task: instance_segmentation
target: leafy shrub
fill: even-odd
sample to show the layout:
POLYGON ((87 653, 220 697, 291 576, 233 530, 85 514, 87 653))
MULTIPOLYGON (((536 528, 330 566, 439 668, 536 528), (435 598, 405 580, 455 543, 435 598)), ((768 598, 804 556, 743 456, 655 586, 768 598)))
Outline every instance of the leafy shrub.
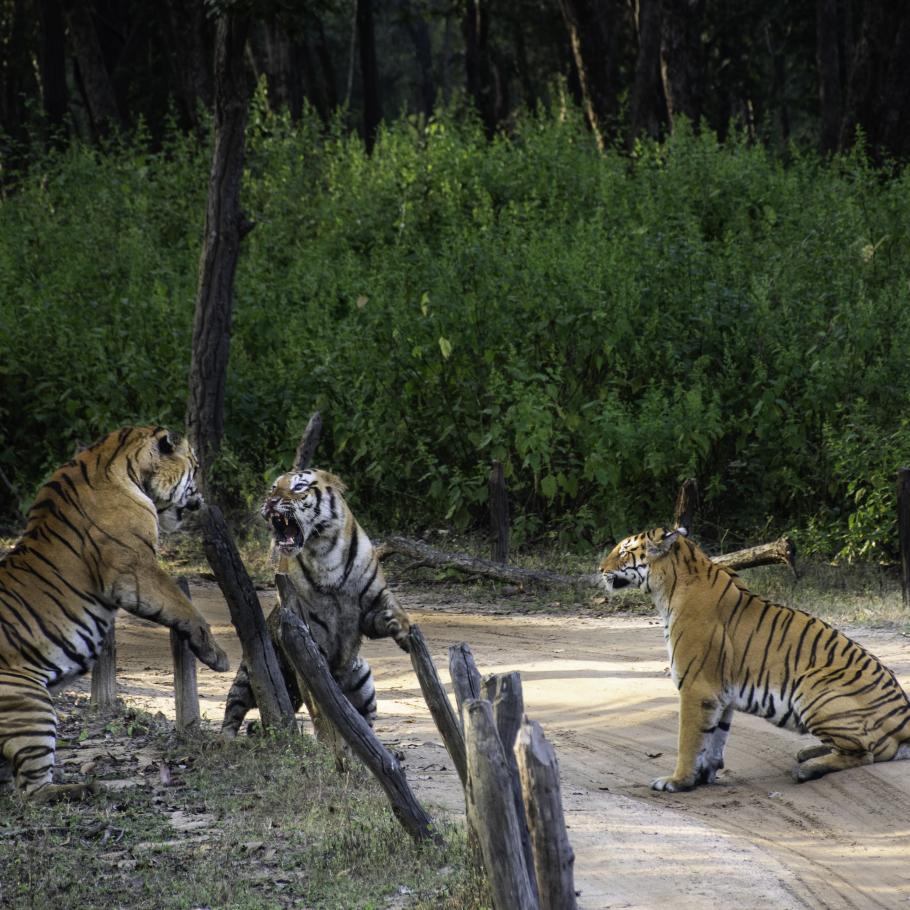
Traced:
MULTIPOLYGON (((242 474, 241 487, 262 486, 288 464, 310 411, 319 407, 327 418, 320 458, 348 479, 358 512, 377 527, 482 524, 490 463, 503 461, 519 536, 595 543, 669 518, 678 482, 696 475, 704 493, 703 525, 746 535, 758 528, 804 527, 815 546, 869 554, 893 529, 859 520, 854 482, 864 477, 885 516, 895 468, 888 447, 910 392, 904 356, 910 339, 908 177, 873 170, 860 150, 831 162, 793 153, 786 167, 763 147, 680 131, 664 144, 643 144, 635 157, 598 154, 578 114, 524 116, 511 136, 487 143, 478 124, 442 113, 422 132, 405 118, 384 128, 371 159, 340 128, 322 134, 311 117, 297 127, 259 107, 250 120, 245 206, 258 225, 246 240, 238 271, 227 407, 227 471, 242 474), (862 406, 865 449, 843 443, 862 406), (881 439, 880 476, 865 457, 881 439)), ((23 497, 73 446, 127 420, 182 421, 208 150, 175 133, 157 155, 144 151, 141 136, 98 153, 79 146, 36 163, 25 182, 1 203, 0 314, 9 339, 0 368, 6 444, 0 466, 23 497)))

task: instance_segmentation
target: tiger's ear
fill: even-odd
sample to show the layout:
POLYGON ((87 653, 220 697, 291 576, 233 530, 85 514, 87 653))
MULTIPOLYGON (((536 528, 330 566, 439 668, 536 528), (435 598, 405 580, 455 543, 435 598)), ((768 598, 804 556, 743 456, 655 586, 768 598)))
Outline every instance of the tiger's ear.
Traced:
POLYGON ((157 439, 159 455, 165 456, 173 454, 174 450, 174 445, 168 432, 166 432, 157 439))
POLYGON ((646 546, 646 552, 649 557, 653 559, 659 558, 668 554, 679 537, 687 537, 688 533, 686 528, 680 526, 672 530, 663 531, 662 535, 655 541, 649 539, 646 546))

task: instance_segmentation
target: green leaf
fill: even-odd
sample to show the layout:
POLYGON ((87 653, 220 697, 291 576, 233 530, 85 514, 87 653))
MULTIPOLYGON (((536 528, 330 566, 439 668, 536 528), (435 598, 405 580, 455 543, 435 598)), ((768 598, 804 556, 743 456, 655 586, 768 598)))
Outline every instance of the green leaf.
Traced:
POLYGON ((443 358, 447 360, 451 357, 453 349, 452 344, 448 339, 441 335, 438 340, 440 350, 443 358))

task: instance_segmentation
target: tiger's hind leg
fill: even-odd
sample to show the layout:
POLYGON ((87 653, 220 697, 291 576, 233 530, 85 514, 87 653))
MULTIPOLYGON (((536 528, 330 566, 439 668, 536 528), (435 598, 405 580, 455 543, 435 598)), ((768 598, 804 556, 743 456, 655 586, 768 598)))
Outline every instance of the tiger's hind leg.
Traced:
POLYGON ((797 762, 801 764, 811 759, 816 758, 830 754, 833 750, 832 746, 824 745, 818 745, 800 750, 797 754, 797 762))
MULTIPOLYGON (((227 696, 224 716, 221 728, 221 735, 232 740, 236 737, 248 712, 257 707, 256 698, 245 662, 242 662, 227 696)), ((282 673, 293 710, 298 712, 303 702, 296 679, 282 664, 282 673)), ((259 725, 251 721, 247 728, 249 733, 259 732, 259 725)))
POLYGON ((95 784, 54 785, 52 781, 55 759, 57 718, 47 687, 33 679, 11 672, 2 672, 0 676, 0 754, 15 780, 16 787, 31 799, 40 802, 51 802, 63 799, 81 799, 97 790, 95 784))
POLYGON ((830 773, 870 764, 875 760, 872 753, 868 751, 842 752, 832 748, 828 753, 813 758, 809 758, 796 766, 792 772, 794 780, 799 783, 820 778, 830 773))
POLYGON ((350 665, 337 680, 342 691, 351 704, 372 728, 376 717, 376 691, 372 671, 369 664, 362 657, 356 656, 350 665))

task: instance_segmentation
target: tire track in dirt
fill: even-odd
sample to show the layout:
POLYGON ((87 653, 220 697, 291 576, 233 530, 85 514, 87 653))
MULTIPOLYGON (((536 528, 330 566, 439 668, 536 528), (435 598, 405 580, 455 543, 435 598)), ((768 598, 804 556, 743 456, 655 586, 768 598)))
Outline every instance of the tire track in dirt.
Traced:
MULTIPOLYGON (((660 628, 647 617, 590 618, 451 611, 450 606, 421 611, 428 598, 400 590, 398 595, 420 625, 447 684, 447 646, 464 640, 470 644, 482 673, 521 670, 527 714, 541 723, 559 755, 569 834, 576 853, 576 882, 583 908, 657 908, 672 901, 673 910, 826 908, 832 910, 910 907, 910 761, 858 768, 797 787, 788 776, 798 748, 810 740, 740 713, 735 716, 720 784, 685 794, 656 794, 647 787, 651 779, 672 769, 676 754, 676 699, 660 628)), ((364 652, 374 669, 380 698, 377 733, 403 755, 409 778, 421 800, 457 815, 464 811, 459 783, 423 702, 407 657, 386 640, 364 644, 364 652)), ((168 637, 164 630, 123 615, 118 620, 118 672, 123 696, 140 706, 173 715, 168 637)), ((906 687, 910 682, 910 642, 897 633, 853 629, 851 634, 893 669, 906 687)), ((218 589, 200 584, 192 593, 236 667, 241 652, 218 589)), ((220 675, 200 667, 199 684, 204 716, 218 725, 232 674, 220 675)))

